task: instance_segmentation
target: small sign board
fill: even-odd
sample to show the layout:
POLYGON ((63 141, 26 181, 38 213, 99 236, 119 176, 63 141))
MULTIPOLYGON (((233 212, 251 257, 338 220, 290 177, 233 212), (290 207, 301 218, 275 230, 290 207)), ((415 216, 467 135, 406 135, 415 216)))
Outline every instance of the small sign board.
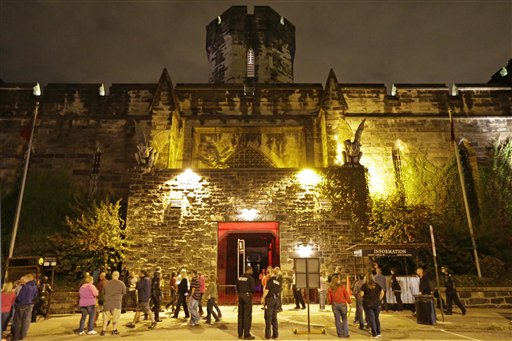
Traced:
POLYGON ((57 257, 52 256, 50 257, 44 257, 43 260, 43 264, 41 264, 45 267, 52 267, 57 266, 57 261, 58 263, 57 257))
POLYGON ((320 258, 294 258, 295 267, 296 285, 299 288, 307 288, 314 289, 319 288, 320 284, 320 258))
POLYGON ((357 257, 375 257, 388 256, 407 257, 416 256, 418 252, 418 248, 414 246, 392 246, 380 245, 376 245, 371 247, 366 246, 363 248, 357 248, 353 250, 354 256, 357 257))

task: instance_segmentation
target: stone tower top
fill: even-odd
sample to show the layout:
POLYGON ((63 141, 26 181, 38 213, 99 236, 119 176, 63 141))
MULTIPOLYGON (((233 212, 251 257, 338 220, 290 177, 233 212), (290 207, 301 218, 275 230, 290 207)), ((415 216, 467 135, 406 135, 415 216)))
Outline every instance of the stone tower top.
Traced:
POLYGON ((294 25, 268 6, 254 6, 254 14, 249 14, 246 6, 232 6, 206 26, 206 49, 210 68, 209 73, 209 82, 217 84, 222 83, 243 83, 248 78, 257 83, 293 83, 293 65, 295 50, 295 29, 294 25))

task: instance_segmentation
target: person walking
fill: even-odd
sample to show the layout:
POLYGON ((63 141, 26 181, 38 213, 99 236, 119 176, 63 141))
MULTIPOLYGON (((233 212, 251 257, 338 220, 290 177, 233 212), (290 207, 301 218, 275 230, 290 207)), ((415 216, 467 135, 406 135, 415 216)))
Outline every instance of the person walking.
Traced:
POLYGON ((363 303, 363 299, 361 295, 360 294, 362 285, 365 283, 363 275, 360 274, 356 276, 357 279, 353 287, 353 294, 356 300, 356 310, 354 323, 359 325, 359 329, 364 330, 365 328, 366 321, 364 315, 363 303))
POLYGON ((188 282, 187 271, 184 269, 182 269, 180 275, 177 279, 177 282, 179 282, 178 286, 178 290, 177 292, 178 296, 176 305, 176 309, 172 318, 178 318, 179 313, 180 311, 180 307, 183 306, 183 309, 185 314, 185 318, 189 318, 189 313, 187 304, 186 299, 188 292, 188 282))
POLYGON ((462 315, 466 315, 466 309, 460 300, 457 293, 450 270, 446 266, 442 266, 441 271, 444 275, 444 281, 446 289, 446 298, 447 302, 446 311, 447 316, 452 314, 452 307, 454 302, 458 306, 461 311, 462 315))
POLYGON ((34 303, 34 307, 32 311, 32 317, 31 322, 37 322, 37 316, 43 316, 46 320, 48 313, 48 306, 49 296, 53 291, 48 281, 48 276, 42 276, 39 281, 38 288, 38 299, 34 303))
POLYGON ((112 273, 112 280, 108 281, 104 286, 102 290, 102 294, 104 298, 104 312, 103 327, 100 335, 103 336, 106 334, 107 327, 110 322, 112 322, 112 335, 118 335, 119 333, 117 327, 121 312, 123 297, 126 293, 126 286, 120 279, 119 281, 120 274, 117 270, 112 273))
POLYGON ((98 294, 99 294, 97 288, 93 284, 93 277, 88 275, 84 278, 84 282, 79 290, 79 294, 80 298, 79 303, 81 313, 81 317, 79 327, 78 335, 84 335, 85 321, 88 315, 88 322, 87 335, 94 335, 98 333, 94 329, 94 323, 96 306, 98 294))
POLYGON ((138 303, 135 315, 133 321, 127 325, 130 328, 134 328, 135 324, 139 322, 141 313, 147 314, 151 322, 149 329, 153 329, 156 327, 157 323, 154 318, 153 314, 150 308, 149 302, 151 298, 151 279, 149 278, 149 274, 147 270, 141 270, 140 279, 136 286, 138 297, 138 303))
POLYGON ((238 304, 238 338, 243 338, 247 340, 255 339, 255 337, 251 335, 250 331, 252 322, 252 296, 255 291, 255 281, 252 275, 253 271, 252 267, 247 266, 243 275, 239 277, 237 282, 238 304))
POLYGON ((7 330, 7 327, 12 317, 12 310, 16 297, 15 291, 13 289, 13 282, 5 282, 2 286, 1 298, 2 310, 2 322, 1 331, 4 332, 7 330))
POLYGON ((271 339, 269 338, 277 339, 279 334, 278 327, 277 314, 279 310, 279 297, 282 287, 280 282, 278 279, 279 271, 278 267, 271 270, 271 277, 267 280, 265 288, 262 296, 261 303, 265 310, 264 316, 265 322, 265 339, 271 339))
POLYGON ((161 283, 161 279, 162 273, 159 271, 155 271, 152 279, 151 286, 151 293, 152 297, 151 300, 153 305, 153 309, 154 317, 156 322, 161 322, 160 318, 159 320, 159 315, 161 307, 161 303, 163 296, 162 288, 161 283))
POLYGON ((31 320, 34 303, 38 296, 38 289, 35 280, 35 274, 28 274, 23 277, 22 283, 23 284, 15 300, 14 307, 15 311, 13 321, 14 330, 13 331, 13 335, 11 341, 17 341, 25 339, 28 332, 31 320))
POLYGON ((347 312, 348 311, 347 304, 351 304, 351 299, 347 289, 341 282, 340 276, 337 274, 333 274, 331 278, 331 282, 327 292, 327 297, 329 302, 331 303, 335 321, 337 336, 340 338, 346 338, 350 336, 349 331, 347 312))
POLYGON ((397 269, 392 267, 391 272, 391 288, 395 297, 397 304, 397 311, 402 311, 403 309, 403 305, 401 297, 401 288, 400 284, 397 279, 396 272, 397 274, 397 269))
POLYGON ((210 325, 212 315, 216 322, 220 322, 220 318, 215 311, 213 311, 214 307, 217 306, 216 311, 219 311, 218 305, 217 305, 216 300, 218 296, 218 291, 217 286, 216 279, 215 275, 211 274, 209 278, 210 280, 206 291, 207 305, 207 310, 206 323, 210 325))
POLYGON ((320 277, 320 285, 318 289, 319 297, 319 310, 321 311, 325 311, 326 300, 327 300, 328 279, 325 271, 322 271, 320 277))
POLYGON ((202 295, 200 291, 200 283, 198 274, 196 270, 191 270, 192 276, 190 287, 189 309, 189 312, 191 317, 189 323, 190 326, 195 326, 199 325, 200 318, 199 307, 199 303, 201 299, 202 295))
POLYGON ((374 281, 372 273, 367 273, 365 280, 365 284, 362 285, 360 293, 363 299, 363 306, 365 313, 366 317, 371 328, 372 338, 381 338, 381 328, 379 315, 380 313, 381 302, 384 292, 380 286, 374 281))
POLYGON ((386 294, 387 290, 387 283, 386 278, 382 273, 382 269, 378 264, 375 268, 375 270, 374 281, 380 286, 384 293, 384 294, 382 298, 382 306, 381 306, 383 311, 388 311, 386 294))

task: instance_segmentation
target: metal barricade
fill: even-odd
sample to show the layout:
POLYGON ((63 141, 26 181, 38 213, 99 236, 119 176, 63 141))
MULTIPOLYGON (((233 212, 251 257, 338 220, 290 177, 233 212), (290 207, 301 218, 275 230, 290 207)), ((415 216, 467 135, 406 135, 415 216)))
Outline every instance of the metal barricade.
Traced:
POLYGON ((238 303, 237 298, 236 285, 218 285, 218 303, 224 305, 235 305, 235 307, 238 303))

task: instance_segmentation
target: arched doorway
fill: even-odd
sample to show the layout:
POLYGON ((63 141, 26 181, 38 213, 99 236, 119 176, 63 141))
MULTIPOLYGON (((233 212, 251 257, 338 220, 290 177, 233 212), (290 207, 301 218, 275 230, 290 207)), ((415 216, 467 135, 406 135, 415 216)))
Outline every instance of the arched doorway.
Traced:
MULTIPOLYGON (((252 265, 254 272, 254 276, 257 286, 257 291, 261 292, 261 288, 259 280, 259 275, 260 271, 268 266, 280 266, 279 230, 279 226, 278 222, 222 222, 218 224, 218 243, 217 270, 218 282, 221 290, 227 287, 226 292, 233 292, 237 279, 238 240, 245 240, 245 265, 252 265)), ((231 303, 228 297, 224 303, 231 303)), ((224 299, 219 296, 219 300, 224 299)))

